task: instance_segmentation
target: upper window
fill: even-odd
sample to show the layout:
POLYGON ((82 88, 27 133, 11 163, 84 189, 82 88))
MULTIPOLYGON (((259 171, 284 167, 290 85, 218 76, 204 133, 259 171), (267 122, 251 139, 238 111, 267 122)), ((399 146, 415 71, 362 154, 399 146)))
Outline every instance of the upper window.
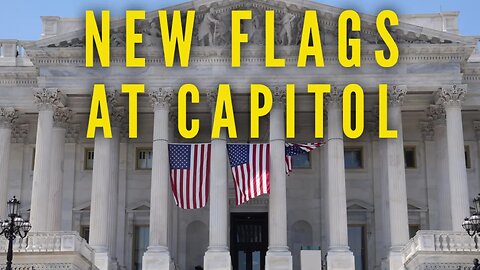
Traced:
POLYGON ((139 170, 147 170, 152 169, 152 164, 153 152, 151 148, 147 149, 143 148, 145 149, 137 149, 136 153, 136 169, 139 170))
POLYGON ((302 153, 300 154, 299 154, 292 156, 292 167, 295 169, 310 169, 311 167, 310 153, 302 153))
POLYGON ((93 170, 94 160, 94 149, 90 148, 86 148, 88 149, 85 149, 85 156, 84 169, 87 170, 93 170))
POLYGON ((467 169, 471 169, 472 168, 470 151, 470 147, 466 145, 465 148, 465 159, 466 167, 467 169))
POLYGON ((405 167, 405 168, 410 169, 418 168, 417 167, 416 156, 416 150, 415 146, 405 146, 404 149, 405 167))
POLYGON ((362 149, 361 147, 357 147, 355 148, 345 148, 344 152, 345 160, 345 168, 348 169, 362 169, 363 167, 363 156, 362 149))

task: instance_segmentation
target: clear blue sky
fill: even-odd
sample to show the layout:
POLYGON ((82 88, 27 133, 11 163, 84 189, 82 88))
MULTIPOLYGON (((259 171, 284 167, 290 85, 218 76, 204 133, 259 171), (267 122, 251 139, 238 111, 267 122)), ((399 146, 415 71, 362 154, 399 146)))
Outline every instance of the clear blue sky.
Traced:
MULTIPOLYGON (((175 4, 187 2, 183 0, 67 0, 6 0, 2 2, 2 9, 0 12, 0 39, 4 39, 8 38, 26 40, 38 39, 41 33, 41 25, 40 16, 83 17, 85 9, 107 9, 111 10, 113 16, 121 16, 126 9, 143 9, 149 11, 175 4)), ((480 0, 313 0, 315 1, 335 6, 354 9, 360 12, 374 14, 380 10, 388 8, 395 10, 398 14, 413 13, 434 13, 442 11, 460 11, 460 32, 464 35, 480 36, 480 0)))

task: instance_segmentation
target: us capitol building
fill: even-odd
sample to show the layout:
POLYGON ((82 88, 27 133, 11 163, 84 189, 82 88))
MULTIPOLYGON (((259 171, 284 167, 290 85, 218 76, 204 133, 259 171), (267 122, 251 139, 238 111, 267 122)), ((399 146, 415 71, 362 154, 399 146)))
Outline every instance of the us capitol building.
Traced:
MULTIPOLYGON (((84 18, 42 17, 43 31, 40 39, 33 41, 0 39, 0 218, 6 218, 6 201, 14 195, 22 201, 21 213, 34 224, 28 238, 14 244, 14 269, 128 269, 233 270, 368 269, 458 269, 469 266, 480 254, 473 241, 460 226, 473 209, 472 200, 480 190, 480 54, 477 49, 478 38, 459 35, 457 12, 400 16, 400 25, 392 28, 392 34, 400 49, 399 63, 393 68, 380 68, 374 61, 374 50, 384 47, 375 27, 375 16, 362 14, 362 31, 350 35, 362 39, 362 68, 342 69, 337 60, 337 20, 342 9, 308 1, 294 0, 274 1, 196 0, 171 7, 165 10, 196 10, 190 68, 165 68, 156 10, 147 14, 147 19, 136 26, 143 35, 143 44, 137 46, 137 55, 147 59, 147 68, 125 69, 125 19, 111 21, 111 68, 85 68, 84 18), (213 141, 209 201, 207 207, 195 210, 182 210, 175 205, 168 181, 167 142, 188 142, 177 134, 176 91, 184 83, 193 83, 201 90, 200 103, 188 108, 188 117, 201 119, 200 135, 192 142, 210 142, 213 97, 219 83, 231 83, 239 138, 231 142, 272 142, 271 147, 284 147, 284 95, 281 89, 289 82, 297 86, 297 137, 292 142, 314 142, 314 100, 306 91, 307 83, 329 83, 335 89, 325 100, 326 145, 307 154, 294 156, 292 173, 286 177, 284 166, 271 166, 271 193, 237 206, 223 138, 213 141), (365 131, 361 138, 338 140, 342 136, 341 99, 343 86, 358 82, 365 91, 365 131), (311 61, 306 68, 296 68, 303 12, 317 9, 325 59, 325 68, 315 68, 311 61), (94 83, 105 83, 108 93, 113 139, 85 139, 92 92, 94 83), (249 87, 251 83, 262 83, 276 89, 273 113, 260 121, 260 139, 249 141, 249 87), (241 30, 249 33, 250 43, 242 46, 242 68, 230 67, 230 13, 231 9, 251 9, 254 19, 245 23, 241 30), (288 62, 285 69, 264 68, 264 10, 276 10, 276 52, 288 62), (118 92, 122 83, 143 83, 147 91, 139 99, 139 130, 137 139, 128 139, 128 99, 118 92), (389 85, 389 125, 399 131, 399 139, 378 139, 378 86, 381 82, 389 85)), ((0 263, 5 261, 7 243, 2 235, 0 242, 0 263)))

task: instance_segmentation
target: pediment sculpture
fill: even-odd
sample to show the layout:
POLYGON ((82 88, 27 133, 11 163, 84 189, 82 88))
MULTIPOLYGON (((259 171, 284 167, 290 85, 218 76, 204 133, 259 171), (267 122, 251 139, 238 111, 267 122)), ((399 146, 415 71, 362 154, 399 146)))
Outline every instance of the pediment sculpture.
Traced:
MULTIPOLYGON (((242 21, 242 31, 249 34, 249 45, 265 45, 265 10, 275 10, 275 44, 279 46, 299 46, 303 25, 303 19, 305 8, 279 1, 265 1, 255 0, 251 1, 225 0, 196 7, 196 15, 192 43, 192 47, 226 47, 230 45, 231 35, 231 11, 245 9, 252 10, 252 19, 242 21)), ((146 14, 148 19, 137 22, 136 31, 143 34, 143 43, 139 46, 150 47, 160 47, 162 43, 157 11, 146 14)), ((323 45, 334 45, 337 41, 337 24, 338 14, 327 10, 317 9, 322 41, 323 45)), ((433 44, 452 43, 453 41, 423 34, 406 31, 397 26, 391 33, 397 43, 412 43, 433 44)), ((361 38, 366 44, 379 44, 383 42, 377 33, 375 24, 362 18, 362 30, 358 32, 350 32, 348 37, 361 38)), ((110 36, 112 47, 125 47, 125 24, 121 22, 112 27, 110 36)), ((48 44, 47 47, 83 47, 85 38, 83 34, 81 36, 58 42, 48 44)), ((182 16, 186 16, 186 10, 182 11, 182 16)))

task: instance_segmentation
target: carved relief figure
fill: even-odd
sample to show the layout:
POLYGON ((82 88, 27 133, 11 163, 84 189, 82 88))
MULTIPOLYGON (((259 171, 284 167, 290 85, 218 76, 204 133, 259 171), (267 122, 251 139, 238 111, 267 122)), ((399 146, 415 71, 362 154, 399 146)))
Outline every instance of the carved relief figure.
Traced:
POLYGON ((124 47, 125 45, 125 33, 120 30, 121 29, 113 30, 112 28, 111 35, 111 46, 116 47, 124 47))
POLYGON ((244 21, 245 25, 245 30, 248 34, 249 36, 249 40, 253 43, 259 45, 263 45, 263 43, 262 36, 263 38, 262 30, 261 25, 262 27, 261 17, 262 19, 262 13, 257 9, 252 9, 252 20, 248 20, 244 21))
POLYGON ((200 44, 201 45, 205 46, 210 45, 210 46, 215 45, 215 36, 218 30, 216 25, 220 24, 220 21, 214 17, 214 12, 213 8, 210 8, 209 12, 205 14, 203 20, 200 24, 198 32, 198 40, 200 44), (207 45, 204 38, 208 37, 208 43, 207 45))
POLYGON ((279 44, 286 45, 291 45, 294 41, 292 35, 292 24, 296 17, 295 15, 288 12, 287 8, 284 8, 283 12, 284 14, 280 22, 281 26, 281 30, 278 39, 279 37, 279 44), (285 38, 285 34, 286 36, 286 41, 285 38))
POLYGON ((161 34, 158 25, 154 19, 150 23, 146 22, 145 23, 144 27, 142 32, 145 34, 144 37, 145 40, 144 43, 147 46, 157 46, 161 45, 161 34))

